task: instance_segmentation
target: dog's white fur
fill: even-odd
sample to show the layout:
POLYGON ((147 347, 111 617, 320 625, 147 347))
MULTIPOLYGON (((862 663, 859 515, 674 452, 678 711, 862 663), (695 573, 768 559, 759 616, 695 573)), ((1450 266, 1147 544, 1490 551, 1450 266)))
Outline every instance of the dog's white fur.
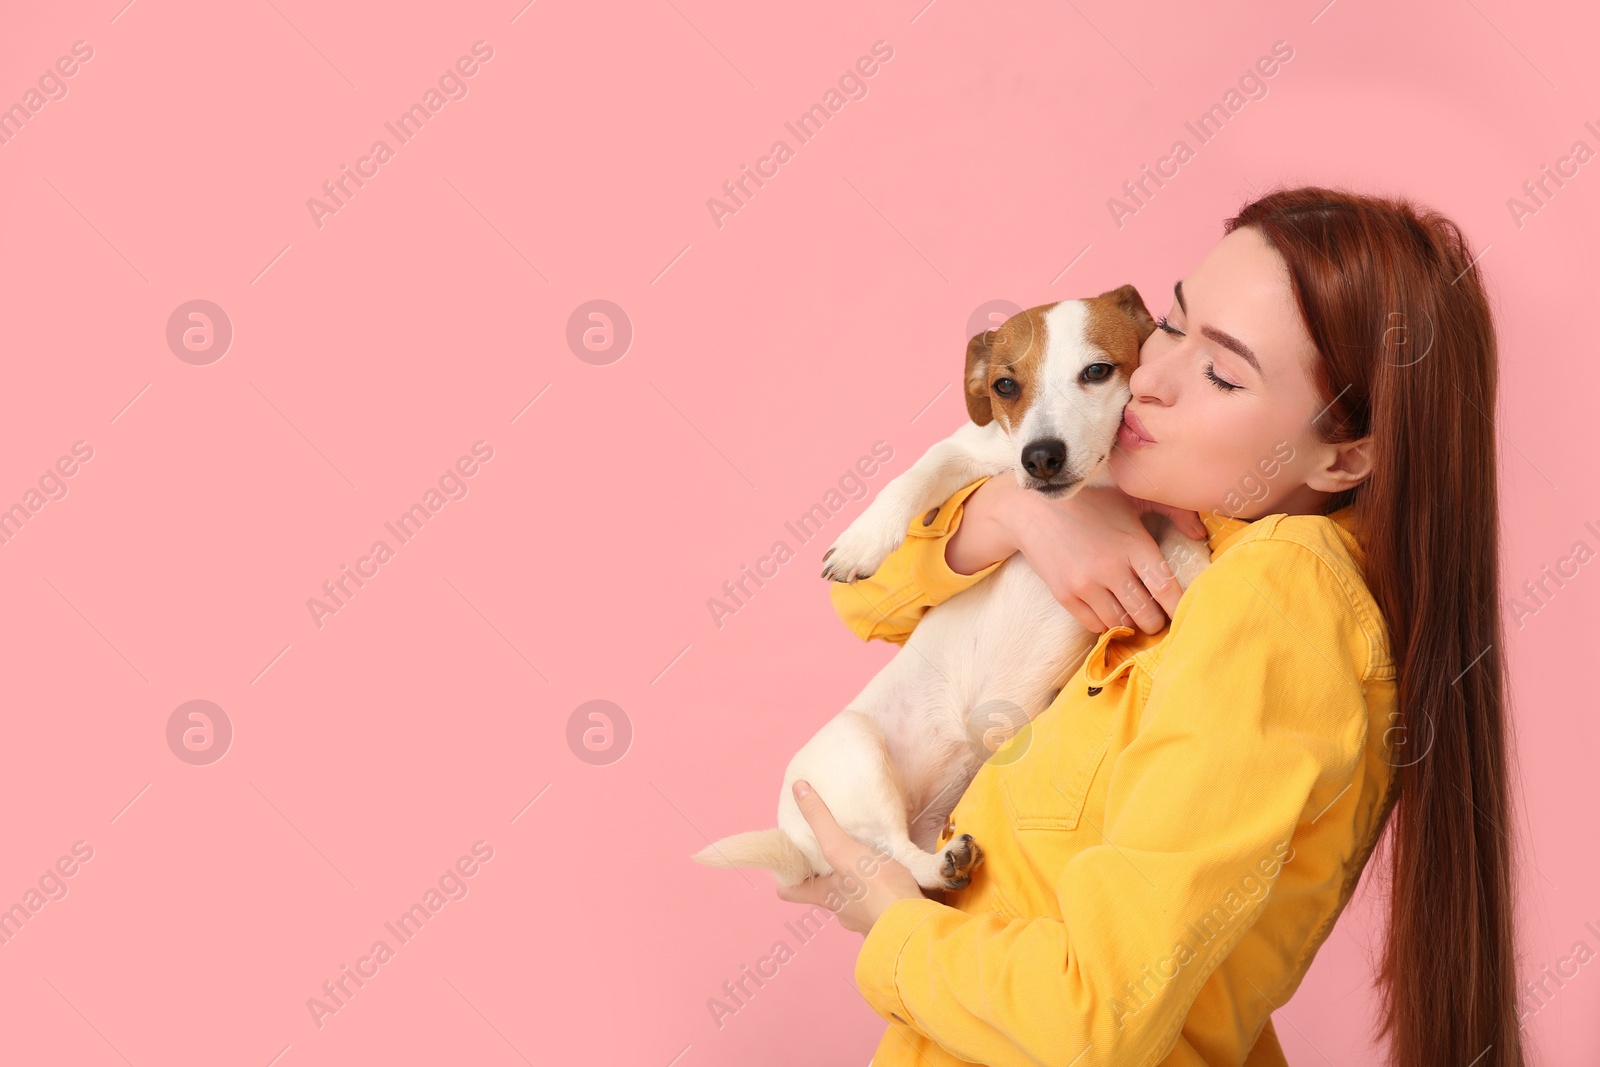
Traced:
MULTIPOLYGON (((1047 708, 1096 642, 1016 552, 984 580, 926 611, 898 654, 792 758, 784 774, 776 829, 738 834, 718 841, 691 857, 709 867, 761 867, 774 871, 781 887, 833 872, 790 791, 797 778, 810 782, 841 827, 862 842, 893 855, 927 889, 963 889, 983 855, 965 833, 932 854, 943 825, 978 769, 996 747, 1047 708)), ((1134 288, 1125 286, 1088 300, 1069 300, 1019 313, 997 329, 974 336, 967 349, 966 393, 973 420, 928 450, 912 467, 889 483, 824 556, 824 575, 844 582, 871 575, 905 538, 908 525, 981 476, 1011 474, 1029 488, 1054 496, 1072 495, 1085 485, 1114 486, 1106 465, 1130 392, 1127 379, 1138 360, 1138 347, 1155 326, 1134 288), (1021 384, 1021 396, 1010 403, 992 388, 1005 376, 1021 384), (1065 444, 1059 464, 1041 463, 1040 442, 1065 444), (1087 367, 1110 363, 1111 376, 1086 381, 1087 367)), ((1210 560, 1207 544, 1184 535, 1163 515, 1144 516, 1181 588, 1186 589, 1210 560)))

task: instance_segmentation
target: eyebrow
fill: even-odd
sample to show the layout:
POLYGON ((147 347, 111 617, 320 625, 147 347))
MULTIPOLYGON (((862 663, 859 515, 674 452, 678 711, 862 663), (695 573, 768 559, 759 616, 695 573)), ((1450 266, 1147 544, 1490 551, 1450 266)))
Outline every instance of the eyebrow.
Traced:
MULTIPOLYGON (((1209 339, 1236 353, 1253 367, 1258 375, 1264 376, 1259 361, 1249 347, 1233 336, 1211 326, 1202 326, 1200 333, 1209 339)), ((1188 314, 1182 291, 1182 280, 1175 283, 1174 292, 1177 303, 1186 316, 1188 314)))

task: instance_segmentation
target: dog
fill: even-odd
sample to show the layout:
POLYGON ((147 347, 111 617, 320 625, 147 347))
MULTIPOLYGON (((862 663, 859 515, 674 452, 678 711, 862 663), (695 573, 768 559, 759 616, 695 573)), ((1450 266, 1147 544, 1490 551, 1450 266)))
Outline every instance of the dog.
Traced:
MULTIPOLYGON (((776 827, 722 838, 690 858, 707 867, 765 868, 785 887, 832 871, 790 790, 795 779, 808 780, 846 832, 905 866, 925 890, 965 889, 984 853, 968 833, 931 852, 946 820, 983 762, 1052 703, 1097 641, 1053 596, 1020 553, 1014 553, 986 579, 926 611, 896 656, 792 758, 785 771, 776 827)), ((1114 486, 1106 461, 1115 445, 1142 344, 1157 327, 1135 287, 1127 284, 1094 297, 1032 307, 969 339, 963 384, 970 422, 930 448, 911 468, 892 480, 825 553, 823 577, 846 583, 869 577, 904 540, 909 524, 982 476, 1012 475, 1030 490, 1052 497, 1072 496, 1086 486, 1114 486)), ((1151 513, 1142 518, 1183 590, 1210 562, 1209 546, 1184 534, 1166 515, 1151 513)))

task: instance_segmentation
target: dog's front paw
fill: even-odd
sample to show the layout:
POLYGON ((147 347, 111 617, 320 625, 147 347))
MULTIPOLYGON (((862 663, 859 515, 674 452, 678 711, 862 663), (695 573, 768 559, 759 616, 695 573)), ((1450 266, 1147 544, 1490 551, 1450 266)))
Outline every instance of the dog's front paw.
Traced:
POLYGON ((942 862, 939 873, 943 881, 943 888, 951 891, 964 889, 970 884, 973 871, 983 862, 984 854, 981 848, 970 834, 962 834, 947 844, 942 851, 942 862))
POLYGON ((822 577, 829 580, 848 583, 871 576, 903 541, 906 531, 904 524, 877 521, 871 514, 862 514, 823 555, 822 577))

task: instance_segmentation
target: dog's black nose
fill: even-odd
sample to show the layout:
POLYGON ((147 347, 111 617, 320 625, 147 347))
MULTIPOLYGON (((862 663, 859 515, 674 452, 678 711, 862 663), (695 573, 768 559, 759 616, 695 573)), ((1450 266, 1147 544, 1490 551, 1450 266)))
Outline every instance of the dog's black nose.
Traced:
POLYGON ((1041 480, 1048 480, 1056 475, 1064 467, 1067 451, 1065 443, 1058 438, 1046 438, 1033 441, 1024 448, 1021 455, 1021 461, 1026 471, 1035 478, 1041 480))

